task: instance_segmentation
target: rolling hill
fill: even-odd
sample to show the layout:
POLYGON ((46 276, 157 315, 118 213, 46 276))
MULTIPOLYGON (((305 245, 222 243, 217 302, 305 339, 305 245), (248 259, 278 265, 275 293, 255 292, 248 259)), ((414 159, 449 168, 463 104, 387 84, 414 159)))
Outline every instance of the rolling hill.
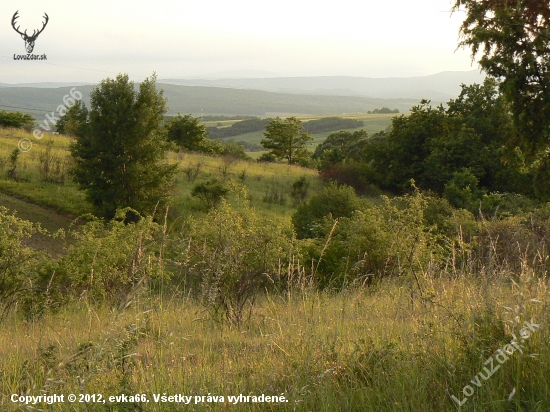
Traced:
MULTIPOLYGON (((168 114, 189 113, 196 115, 206 114, 271 116, 280 115, 322 115, 348 113, 362 113, 385 106, 398 109, 402 112, 408 112, 411 106, 419 102, 413 99, 382 99, 348 96, 294 94, 288 93, 278 93, 256 90, 234 89, 216 87, 186 86, 159 83, 158 87, 164 90, 164 94, 168 101, 168 114)), ((41 113, 52 113, 62 102, 63 96, 69 93, 71 87, 51 88, 21 87, 1 87, 0 92, 0 109, 11 110, 20 110, 31 114, 40 119, 41 113)), ((78 86, 78 90, 84 95, 84 101, 88 104, 93 85, 78 86)))
MULTIPOLYGON (((475 71, 469 72, 445 72, 423 77, 400 78, 326 77, 250 78, 244 79, 196 80, 176 79, 159 81, 158 86, 164 90, 169 106, 168 114, 189 113, 195 115, 250 115, 266 117, 278 115, 324 115, 348 113, 362 113, 385 106, 406 113, 423 98, 431 99, 435 105, 458 95, 461 83, 469 84, 482 81, 484 76, 475 71)), ((22 111, 35 115, 39 121, 46 113, 54 112, 71 88, 67 83, 40 83, 12 85, 0 82, 0 109, 22 111)), ((90 84, 77 85, 88 104, 90 91, 96 86, 90 84)))

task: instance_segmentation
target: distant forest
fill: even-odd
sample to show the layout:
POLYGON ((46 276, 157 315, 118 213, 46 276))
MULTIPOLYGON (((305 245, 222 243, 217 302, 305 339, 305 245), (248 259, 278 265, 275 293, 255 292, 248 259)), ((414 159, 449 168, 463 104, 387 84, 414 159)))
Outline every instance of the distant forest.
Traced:
MULTIPOLYGON (((269 120, 257 117, 239 121, 228 127, 207 127, 208 136, 212 139, 221 139, 264 130, 269 120)), ((330 132, 345 129, 352 129, 359 128, 364 126, 364 122, 352 119, 346 119, 338 117, 328 117, 309 121, 303 123, 303 128, 305 132, 316 133, 330 132)), ((201 120, 215 120, 231 120, 222 116, 213 119, 213 116, 206 116, 201 120)))
POLYGON ((371 114, 396 114, 400 113, 398 109, 397 108, 392 110, 386 107, 382 107, 381 109, 375 109, 366 113, 371 114))

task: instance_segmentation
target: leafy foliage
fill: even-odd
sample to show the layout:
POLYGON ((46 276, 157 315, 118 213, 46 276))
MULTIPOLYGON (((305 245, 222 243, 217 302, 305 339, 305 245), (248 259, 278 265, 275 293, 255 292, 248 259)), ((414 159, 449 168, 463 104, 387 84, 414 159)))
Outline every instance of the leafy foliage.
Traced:
POLYGON ((307 196, 310 183, 311 182, 307 181, 305 176, 301 176, 300 178, 292 183, 292 188, 290 194, 291 197, 295 206, 299 205, 300 203, 304 201, 307 196))
POLYGON ((258 291, 280 277, 280 263, 288 258, 290 243, 286 228, 281 224, 265 219, 261 219, 255 211, 244 203, 239 211, 233 209, 223 200, 218 208, 212 209, 203 221, 192 221, 186 232, 182 233, 181 241, 174 246, 181 273, 193 284, 199 283, 201 290, 201 301, 215 319, 227 322, 232 325, 240 325, 252 308, 258 291))
POLYGON ((466 17, 461 27, 462 40, 460 45, 471 47, 473 59, 480 53, 480 65, 489 75, 502 81, 500 88, 510 105, 516 126, 521 136, 520 144, 526 152, 533 154, 547 147, 550 134, 550 91, 548 87, 550 83, 550 4, 544 0, 511 0, 507 1, 497 0, 455 0, 454 10, 466 9, 466 17))
POLYGON ((205 182, 195 185, 192 191, 192 196, 196 197, 209 209, 216 207, 220 202, 224 196, 225 196, 229 193, 229 189, 214 178, 205 182))
POLYGON ((40 256, 34 250, 24 244, 26 240, 32 236, 39 228, 35 227, 32 223, 22 220, 11 214, 4 207, 0 207, 0 320, 4 316, 9 308, 25 296, 32 289, 34 277, 36 276, 36 266, 40 256))
POLYGON ((298 239, 307 238, 322 237, 326 235, 327 230, 322 221, 327 215, 334 219, 345 217, 351 217, 352 213, 360 207, 360 200, 357 196, 353 188, 346 186, 339 186, 335 183, 331 183, 313 196, 306 202, 301 203, 298 207, 297 211, 292 215, 292 220, 298 239))
POLYGON ((523 163, 517 153, 508 151, 504 143, 511 138, 513 131, 512 121, 508 114, 507 105, 503 98, 497 91, 497 83, 489 78, 483 85, 463 86, 461 94, 457 99, 449 101, 448 108, 430 106, 428 101, 422 101, 420 105, 413 108, 409 117, 394 117, 391 129, 385 136, 375 139, 371 139, 365 149, 365 156, 369 165, 368 175, 371 180, 384 188, 399 192, 404 190, 412 177, 420 188, 442 194, 446 185, 456 172, 468 167, 478 180, 480 187, 490 191, 507 191, 528 194, 532 193, 531 177, 527 174, 523 163))
POLYGON ((83 136, 87 134, 86 128, 89 126, 88 110, 83 101, 78 99, 75 104, 70 107, 65 114, 57 121, 56 126, 57 132, 71 136, 83 136))
POLYGON ((261 143, 264 148, 271 149, 271 153, 278 159, 285 159, 290 164, 296 163, 301 159, 309 157, 309 153, 306 148, 306 145, 313 140, 313 137, 307 133, 302 133, 301 121, 294 117, 292 117, 282 120, 278 117, 269 121, 264 134, 265 138, 261 143))
POLYGON ((144 217, 136 223, 125 224, 127 214, 135 215, 137 211, 123 209, 118 211, 114 219, 107 224, 101 219, 93 219, 71 233, 75 240, 66 253, 57 263, 56 274, 56 283, 64 293, 79 296, 84 295, 98 303, 123 304, 137 289, 163 277, 164 270, 156 256, 159 246, 158 240, 161 233, 161 226, 153 222, 152 217, 144 217))
POLYGON ((177 166, 168 164, 165 159, 168 147, 162 124, 166 110, 166 103, 161 92, 156 91, 155 85, 156 77, 143 81, 137 93, 127 75, 118 75, 115 80, 108 79, 101 82, 100 86, 91 93, 91 108, 89 114, 89 123, 85 129, 85 133, 77 137, 70 150, 74 159, 73 177, 94 207, 99 215, 109 219, 114 217, 117 208, 130 207, 141 213, 152 213, 159 203, 163 203, 167 198, 177 166))
POLYGON ((179 114, 170 120, 166 126, 168 140, 175 143, 180 147, 193 151, 196 151, 203 147, 207 135, 205 126, 199 123, 200 118, 193 118, 190 114, 183 116, 179 114))
POLYGON ((0 127, 5 127, 22 128, 28 131, 31 130, 35 122, 35 118, 31 115, 16 111, 14 112, 8 112, 4 110, 0 110, 0 127))

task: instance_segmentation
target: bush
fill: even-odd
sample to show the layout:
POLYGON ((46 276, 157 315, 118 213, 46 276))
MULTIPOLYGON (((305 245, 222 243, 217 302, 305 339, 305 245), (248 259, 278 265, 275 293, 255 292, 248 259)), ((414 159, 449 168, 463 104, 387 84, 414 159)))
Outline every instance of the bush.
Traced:
MULTIPOLYGON (((416 190, 414 194, 391 199, 384 197, 384 205, 369 207, 363 207, 359 210, 352 211, 350 216, 340 218, 335 228, 333 222, 327 219, 319 223, 326 235, 334 227, 326 239, 315 239, 304 241, 300 244, 306 259, 314 262, 313 274, 319 286, 342 288, 350 282, 359 280, 364 284, 383 276, 407 276, 414 282, 426 268, 444 262, 444 242, 437 241, 444 235, 435 233, 426 220, 425 215, 429 209, 430 198, 416 190)), ((432 220, 437 212, 430 211, 432 220)))
POLYGON ((211 179, 206 182, 200 183, 194 186, 192 192, 192 196, 196 197, 209 209, 216 207, 220 203, 221 199, 229 193, 229 189, 222 184, 216 179, 211 179))
POLYGON ((75 243, 68 248, 66 255, 59 260, 56 272, 56 284, 66 294, 72 296, 85 296, 95 302, 126 304, 138 288, 164 276, 164 271, 161 259, 157 259, 155 253, 161 245, 157 241, 162 227, 154 222, 152 217, 143 217, 136 223, 125 224, 127 213, 138 214, 130 209, 124 209, 117 212, 114 219, 107 224, 96 218, 72 233, 75 243))
POLYGON ((10 127, 17 128, 22 128, 29 132, 31 131, 33 127, 36 119, 32 116, 21 112, 8 112, 4 110, 0 110, 0 127, 4 127, 6 128, 10 127))
POLYGON ((482 213, 486 218, 510 216, 531 212, 536 208, 537 202, 519 194, 511 193, 490 193, 485 195, 481 198, 481 202, 476 204, 476 209, 482 213))
POLYGON ((482 194, 482 193, 478 188, 479 181, 469 168, 464 168, 459 172, 455 172, 452 179, 446 184, 443 194, 443 197, 448 200, 451 205, 457 208, 470 209, 474 201, 479 200, 482 194))
POLYGON ((5 316, 8 310, 14 305, 22 300, 32 289, 33 281, 36 276, 36 272, 40 256, 32 249, 24 245, 24 242, 32 236, 39 229, 30 222, 22 220, 13 215, 5 208, 0 206, 0 320, 5 316))
POLYGON ((239 326, 251 312, 258 291, 277 281, 287 271, 283 262, 288 261, 291 248, 290 238, 288 229, 277 222, 260 218, 256 212, 246 204, 238 211, 234 210, 223 200, 218 209, 211 209, 207 217, 198 221, 193 220, 186 226, 186 232, 181 234, 179 243, 174 246, 173 253, 176 257, 175 262, 180 269, 180 276, 194 287, 200 288, 202 303, 215 320, 239 326))
POLYGON ((360 207, 360 200, 357 196, 353 188, 346 186, 339 186, 335 183, 331 183, 314 196, 307 202, 302 203, 292 217, 292 222, 296 231, 298 239, 308 238, 323 237, 326 231, 323 225, 323 218, 330 215, 334 219, 345 217, 351 217, 352 213, 360 207))
POLYGON ((174 117, 166 124, 167 136, 168 140, 173 142, 180 147, 193 151, 199 150, 204 143, 207 137, 207 134, 205 126, 199 123, 200 118, 195 118, 190 115, 181 116, 180 114, 174 117))
POLYGON ((258 162, 275 163, 277 162, 277 157, 276 159, 275 155, 270 152, 266 152, 268 153, 263 153, 257 160, 258 162))
POLYGON ((293 200, 295 206, 296 206, 303 202, 307 195, 310 184, 307 180, 305 176, 301 176, 299 179, 293 182, 291 191, 290 195, 293 200))

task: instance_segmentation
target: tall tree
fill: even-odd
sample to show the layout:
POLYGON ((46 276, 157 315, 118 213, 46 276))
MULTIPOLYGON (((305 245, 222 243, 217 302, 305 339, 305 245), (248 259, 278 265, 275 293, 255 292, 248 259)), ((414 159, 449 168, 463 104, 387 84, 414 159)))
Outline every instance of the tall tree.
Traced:
POLYGON ((267 138, 261 141, 262 146, 270 151, 276 158, 287 160, 288 164, 293 164, 305 157, 309 154, 305 146, 312 141, 313 137, 308 133, 302 133, 302 128, 301 121, 295 117, 287 118, 283 120, 277 117, 268 122, 264 136, 267 138))
POLYGON ((70 148, 74 159, 73 178, 84 191, 100 216, 112 218, 118 208, 130 207, 141 213, 151 213, 159 202, 164 202, 168 195, 177 166, 168 164, 165 157, 170 144, 166 141, 163 122, 166 111, 166 102, 161 91, 155 90, 156 78, 155 74, 141 83, 138 92, 127 75, 118 75, 115 80, 105 79, 91 94, 87 127, 76 128, 81 131, 70 148))
POLYGON ((455 0, 453 10, 465 9, 466 17, 460 29, 462 37, 461 46, 467 46, 472 49, 472 59, 481 54, 479 62, 482 68, 491 76, 501 81, 501 90, 511 105, 519 139, 511 143, 520 144, 524 151, 533 156, 548 146, 550 135, 550 3, 546 0, 455 0))

